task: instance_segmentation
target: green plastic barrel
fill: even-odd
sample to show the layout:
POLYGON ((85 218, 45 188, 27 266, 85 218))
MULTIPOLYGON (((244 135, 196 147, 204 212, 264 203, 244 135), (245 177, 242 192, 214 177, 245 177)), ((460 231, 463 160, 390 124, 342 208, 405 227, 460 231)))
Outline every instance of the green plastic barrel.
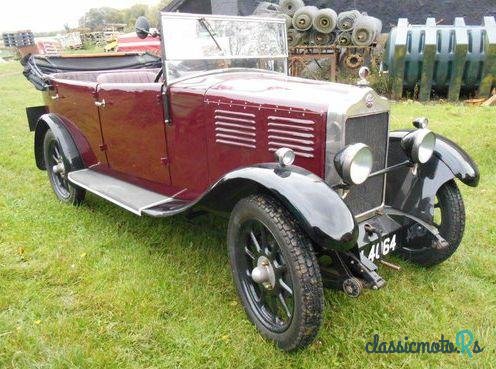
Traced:
POLYGON ((386 47, 384 61, 384 69, 388 70, 393 82, 393 98, 401 98, 405 91, 413 91, 419 87, 419 100, 430 100, 432 91, 441 96, 447 95, 450 100, 458 100, 461 90, 471 93, 476 93, 480 96, 488 96, 493 86, 496 86, 496 23, 494 17, 484 17, 482 25, 470 26, 465 25, 463 18, 456 18, 453 25, 437 25, 435 19, 429 17, 425 25, 409 25, 407 19, 400 19, 397 26, 391 30, 386 47))

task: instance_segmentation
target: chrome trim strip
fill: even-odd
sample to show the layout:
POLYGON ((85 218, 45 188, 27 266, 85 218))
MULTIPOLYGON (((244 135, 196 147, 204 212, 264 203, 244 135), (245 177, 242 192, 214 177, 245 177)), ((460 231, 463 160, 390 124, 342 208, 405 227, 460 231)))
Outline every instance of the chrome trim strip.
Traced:
MULTIPOLYGON (((391 116, 390 112, 388 112, 388 116, 387 133, 386 131, 387 137, 386 149, 385 162, 385 168, 389 167, 388 166, 389 143, 389 138, 390 126, 391 116)), ((386 189, 387 181, 387 171, 384 175, 383 195, 382 207, 383 206, 385 206, 386 189)))

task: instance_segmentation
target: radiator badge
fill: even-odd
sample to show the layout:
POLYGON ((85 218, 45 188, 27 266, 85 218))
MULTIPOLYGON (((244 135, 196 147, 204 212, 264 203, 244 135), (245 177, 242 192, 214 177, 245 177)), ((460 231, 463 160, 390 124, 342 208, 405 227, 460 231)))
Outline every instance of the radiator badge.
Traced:
POLYGON ((371 94, 369 93, 366 97, 365 99, 366 105, 369 109, 370 108, 374 105, 375 99, 375 97, 371 94))

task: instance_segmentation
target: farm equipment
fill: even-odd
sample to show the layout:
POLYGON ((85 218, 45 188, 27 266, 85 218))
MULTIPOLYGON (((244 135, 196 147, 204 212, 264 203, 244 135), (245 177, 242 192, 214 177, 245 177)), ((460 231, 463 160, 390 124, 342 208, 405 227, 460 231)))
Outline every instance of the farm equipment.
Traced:
POLYGON ((261 2, 254 11, 255 16, 282 17, 286 20, 288 45, 290 49, 290 57, 289 66, 291 75, 317 79, 327 79, 335 82, 339 75, 345 74, 366 64, 374 53, 376 42, 382 30, 382 23, 379 19, 363 14, 357 10, 345 11, 338 14, 335 10, 328 8, 320 9, 314 6, 306 6, 302 0, 280 0, 278 4, 267 2, 261 2))

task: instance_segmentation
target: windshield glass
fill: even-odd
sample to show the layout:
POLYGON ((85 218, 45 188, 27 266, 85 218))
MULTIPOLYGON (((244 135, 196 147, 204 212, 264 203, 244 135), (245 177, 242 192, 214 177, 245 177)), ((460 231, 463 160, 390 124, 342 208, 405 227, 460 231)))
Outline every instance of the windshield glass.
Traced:
POLYGON ((243 17, 209 16, 173 13, 162 13, 162 37, 165 49, 165 63, 168 83, 181 78, 215 69, 232 68, 256 68, 285 73, 287 66, 287 44, 285 22, 279 19, 243 17))

